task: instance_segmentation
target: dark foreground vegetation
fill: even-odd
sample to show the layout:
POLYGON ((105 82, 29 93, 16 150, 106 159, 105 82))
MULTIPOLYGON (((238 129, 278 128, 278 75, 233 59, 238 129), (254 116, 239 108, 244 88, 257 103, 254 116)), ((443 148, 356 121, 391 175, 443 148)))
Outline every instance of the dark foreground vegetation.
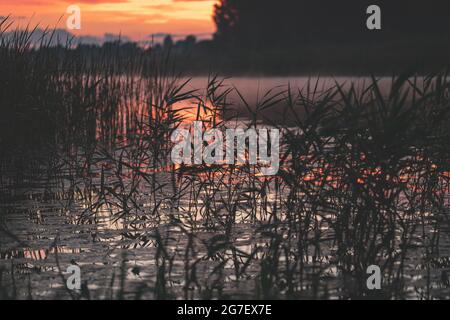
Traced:
POLYGON ((206 92, 188 90, 187 83, 179 80, 165 56, 127 57, 115 52, 88 62, 86 56, 71 51, 42 48, 36 51, 30 48, 28 30, 0 42, 0 299, 70 298, 81 299, 264 298, 399 298, 450 299, 449 272, 450 115, 449 78, 445 72, 419 77, 413 73, 396 76, 387 90, 382 91, 376 78, 364 87, 336 85, 321 91, 313 80, 304 88, 278 88, 263 94, 255 105, 248 105, 243 95, 239 105, 246 110, 246 119, 239 118, 248 127, 277 126, 283 133, 280 172, 274 177, 261 177, 255 167, 247 165, 174 167, 169 160, 171 131, 184 123, 198 119, 204 120, 205 125, 224 129, 234 125, 236 108, 230 105, 228 95, 239 89, 225 87, 217 77, 211 77, 206 92), (83 286, 79 291, 65 290, 66 270, 71 263, 81 265, 83 286), (369 291, 366 286, 367 266, 379 265, 383 274, 382 291, 369 291), (274 123, 265 114, 274 109, 286 119, 274 123))

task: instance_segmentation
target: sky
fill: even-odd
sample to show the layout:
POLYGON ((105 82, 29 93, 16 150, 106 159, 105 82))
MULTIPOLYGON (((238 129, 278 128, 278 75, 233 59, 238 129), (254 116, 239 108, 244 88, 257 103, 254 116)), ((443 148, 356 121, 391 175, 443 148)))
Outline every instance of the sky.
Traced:
POLYGON ((106 33, 121 34, 129 37, 134 40, 145 40, 149 35, 162 33, 180 36, 194 34, 201 38, 206 38, 216 30, 212 19, 213 7, 217 0, 0 0, 0 17, 8 16, 22 27, 31 21, 31 25, 38 24, 42 27, 50 27, 65 28, 69 14, 65 12, 70 5, 77 5, 81 10, 81 30, 67 30, 76 35, 85 35, 100 36, 106 33))

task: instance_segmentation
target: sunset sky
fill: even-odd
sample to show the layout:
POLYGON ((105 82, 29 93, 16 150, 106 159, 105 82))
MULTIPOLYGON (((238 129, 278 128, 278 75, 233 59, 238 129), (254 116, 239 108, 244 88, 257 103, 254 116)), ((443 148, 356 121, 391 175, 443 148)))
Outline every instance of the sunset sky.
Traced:
POLYGON ((12 19, 23 26, 31 21, 33 25, 37 23, 42 26, 65 28, 67 15, 66 10, 69 5, 76 4, 81 8, 81 31, 68 30, 77 35, 89 35, 100 36, 106 33, 120 33, 136 40, 144 39, 154 33, 167 33, 178 35, 196 34, 200 37, 213 33, 215 28, 212 18, 213 6, 216 0, 13 0, 0 0, 0 16, 11 15, 12 19), (57 23, 62 16, 61 22, 57 23))

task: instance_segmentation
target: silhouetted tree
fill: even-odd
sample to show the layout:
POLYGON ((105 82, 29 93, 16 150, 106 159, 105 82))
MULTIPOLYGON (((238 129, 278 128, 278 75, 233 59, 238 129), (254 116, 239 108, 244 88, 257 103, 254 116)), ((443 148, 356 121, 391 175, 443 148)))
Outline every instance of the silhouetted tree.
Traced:
POLYGON ((172 38, 171 35, 167 35, 167 37, 166 35, 163 41, 163 45, 164 49, 171 49, 173 45, 173 43, 174 43, 172 38))
POLYGON ((450 20, 448 16, 450 9, 450 0, 422 0, 418 1, 402 0, 279 0, 222 0, 215 7, 214 19, 217 27, 215 38, 217 42, 255 48, 271 46, 297 46, 307 43, 315 43, 319 42, 336 43, 348 42, 353 43, 365 43, 382 40, 408 38, 424 39, 428 36, 449 38, 450 32, 450 20), (378 4, 382 10, 382 31, 369 31, 366 27, 367 14, 365 9, 372 4, 378 4))

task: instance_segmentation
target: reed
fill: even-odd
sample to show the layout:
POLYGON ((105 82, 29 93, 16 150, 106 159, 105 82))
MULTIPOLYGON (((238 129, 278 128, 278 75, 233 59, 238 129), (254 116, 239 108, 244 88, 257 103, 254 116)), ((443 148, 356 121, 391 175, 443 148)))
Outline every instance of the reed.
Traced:
MULTIPOLYGON (((169 56, 143 51, 141 57, 130 59, 114 44, 105 55, 94 59, 71 47, 54 47, 44 40, 37 49, 31 45, 32 28, 16 32, 9 38, 2 37, 11 22, 7 19, 0 22, 0 110, 2 114, 0 184, 2 201, 13 201, 16 195, 6 192, 19 186, 32 190, 32 181, 45 181, 45 191, 38 201, 55 200, 68 225, 88 225, 94 243, 105 239, 104 224, 108 223, 119 231, 110 235, 119 245, 111 250, 132 251, 143 247, 154 253, 148 276, 133 290, 125 257, 120 261, 119 288, 115 288, 116 272, 112 272, 109 286, 100 293, 88 289, 90 283, 85 283, 84 298, 134 298, 265 298, 410 298, 406 283, 409 256, 418 254, 424 270, 436 263, 449 207, 450 165, 449 113, 450 109, 448 73, 444 72, 427 76, 404 74, 393 78, 389 89, 382 88, 376 78, 363 87, 336 85, 328 90, 319 90, 319 82, 309 82, 305 88, 275 88, 263 94, 254 106, 237 88, 227 87, 219 77, 210 76, 205 92, 190 89, 190 80, 182 80, 169 56), (171 132, 193 120, 203 120, 205 126, 223 130, 239 123, 251 128, 267 125, 280 129, 283 137, 280 170, 275 177, 261 177, 251 165, 174 165, 170 162, 171 132), (365 288, 366 268, 374 264, 381 266, 384 277, 383 290, 374 294, 365 288), (237 112, 239 108, 231 103, 230 95, 236 95, 247 116, 244 120, 237 112), (273 111, 285 116, 281 121, 275 121, 266 114, 273 111)), ((19 287, 14 276, 24 264, 9 271, 0 267, 0 298, 17 298, 25 288, 33 296, 32 285, 19 287)), ((430 283, 417 291, 419 298, 435 298, 436 281, 428 277, 430 283)), ((13 233, 2 226, 1 232, 22 249, 27 246, 13 238, 13 233)), ((7 254, 14 259, 21 255, 18 248, 7 254)), ((67 260, 60 254, 61 269, 67 260)))

